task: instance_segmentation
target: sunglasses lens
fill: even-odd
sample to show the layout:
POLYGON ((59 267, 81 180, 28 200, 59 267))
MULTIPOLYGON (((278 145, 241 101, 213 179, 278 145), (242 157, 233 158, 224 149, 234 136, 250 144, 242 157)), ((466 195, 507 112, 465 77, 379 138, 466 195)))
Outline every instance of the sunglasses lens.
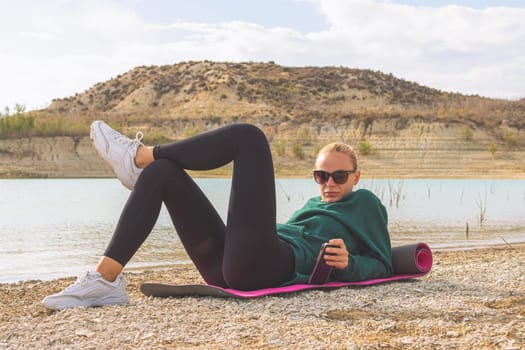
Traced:
POLYGON ((319 184, 323 184, 327 182, 329 178, 330 174, 324 171, 315 171, 313 172, 314 176, 314 180, 319 184))
POLYGON ((335 182, 338 184, 343 184, 347 182, 348 177, 348 173, 345 171, 337 171, 331 174, 334 181, 335 182))

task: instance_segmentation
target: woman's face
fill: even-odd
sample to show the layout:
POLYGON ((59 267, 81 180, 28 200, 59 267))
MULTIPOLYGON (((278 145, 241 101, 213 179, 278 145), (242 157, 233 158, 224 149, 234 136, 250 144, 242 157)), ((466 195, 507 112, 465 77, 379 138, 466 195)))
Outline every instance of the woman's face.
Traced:
MULTIPOLYGON (((321 198, 325 202, 336 202, 346 195, 352 192, 354 186, 358 183, 360 176, 359 169, 355 173, 349 174, 347 181, 343 184, 337 184, 331 176, 329 178, 327 182, 319 185, 321 198)), ((323 152, 318 155, 315 164, 315 170, 322 170, 331 173, 339 170, 354 171, 354 165, 350 159, 346 154, 339 152, 323 152)))

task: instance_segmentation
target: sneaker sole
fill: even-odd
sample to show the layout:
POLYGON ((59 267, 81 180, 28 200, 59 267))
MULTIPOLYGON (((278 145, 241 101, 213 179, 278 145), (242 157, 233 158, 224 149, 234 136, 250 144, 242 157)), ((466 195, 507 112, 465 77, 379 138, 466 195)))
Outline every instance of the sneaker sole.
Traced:
POLYGON ((88 301, 84 301, 79 303, 75 305, 47 305, 44 301, 43 305, 46 309, 56 311, 68 309, 77 308, 84 307, 82 308, 99 307, 109 306, 122 305, 129 303, 129 298, 126 297, 125 299, 108 297, 99 302, 95 303, 88 301))

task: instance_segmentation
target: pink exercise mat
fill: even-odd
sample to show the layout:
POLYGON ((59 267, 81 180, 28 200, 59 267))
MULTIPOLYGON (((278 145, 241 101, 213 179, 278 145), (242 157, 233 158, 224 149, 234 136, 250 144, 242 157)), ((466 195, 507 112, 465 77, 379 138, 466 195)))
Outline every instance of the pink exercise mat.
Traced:
POLYGON ((392 248, 392 258, 394 273, 391 277, 354 282, 329 282, 321 285, 307 284, 297 284, 280 287, 268 288, 249 291, 245 291, 202 284, 176 285, 175 284, 151 282, 142 284, 140 289, 146 296, 165 297, 198 296, 208 296, 232 298, 256 298, 262 296, 296 292, 311 289, 330 289, 351 286, 366 286, 393 281, 410 279, 424 276, 429 272, 432 266, 432 253, 427 244, 423 243, 408 245, 396 247, 392 248))

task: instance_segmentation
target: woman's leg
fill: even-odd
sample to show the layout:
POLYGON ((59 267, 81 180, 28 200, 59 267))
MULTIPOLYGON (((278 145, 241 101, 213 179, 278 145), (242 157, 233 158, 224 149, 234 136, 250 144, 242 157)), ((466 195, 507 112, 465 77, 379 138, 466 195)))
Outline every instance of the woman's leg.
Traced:
MULTIPOLYGON (((290 279, 294 266, 294 256, 289 244, 279 239, 276 230, 275 184, 271 154, 265 135, 255 126, 243 124, 236 124, 174 143, 155 148, 155 159, 168 159, 184 169, 205 170, 216 168, 233 161, 233 175, 224 240, 222 268, 224 280, 228 286, 240 289, 254 289, 279 285, 290 279)), ((176 226, 182 242, 193 242, 195 233, 199 229, 203 211, 196 206, 189 210, 185 210, 187 198, 182 197, 175 190, 170 197, 165 199, 166 205, 176 226)), ((191 249, 198 244, 186 244, 189 256, 194 260, 207 259, 199 254, 197 259, 193 258, 195 252, 191 249)), ((209 236, 221 235, 214 232, 207 232, 209 236)))
MULTIPOLYGON (((189 255, 206 282, 213 285, 226 286, 222 274, 222 256, 224 249, 224 238, 225 226, 220 217, 209 201, 192 179, 179 167, 174 162, 164 159, 159 159, 146 168, 140 176, 124 208, 114 234, 103 256, 117 262, 122 266, 126 265, 150 233, 159 215, 163 201, 166 205, 178 232, 184 232, 184 235, 179 234, 181 241, 189 255), (178 217, 187 219, 179 221, 178 217)), ((105 264, 103 268, 98 270, 104 276, 103 270, 109 269, 111 264, 105 264)))
POLYGON ((108 247, 105 255, 125 265, 147 237, 157 219, 162 201, 166 205, 183 244, 207 283, 241 289, 254 289, 279 285, 291 277, 294 265, 294 256, 288 243, 280 240, 276 234, 274 173, 270 150, 264 134, 253 125, 236 124, 170 144, 157 147, 155 151, 157 161, 153 162, 142 172, 123 212, 113 238, 108 247), (219 167, 232 161, 234 167, 226 228, 208 200, 183 169, 206 170, 219 167))
MULTIPOLYGON (((63 291, 44 298, 43 303, 46 308, 56 310, 82 306, 86 307, 119 304, 128 302, 122 275, 112 281, 149 235, 158 217, 162 202, 166 205, 184 246, 206 281, 211 284, 247 290, 275 286, 287 281, 291 276, 294 266, 294 256, 290 245, 277 237, 275 223, 275 190, 271 154, 264 134, 257 128, 247 125, 234 125, 179 142, 156 148, 157 161, 152 162, 138 177, 137 183, 133 180, 127 184, 134 189, 125 206, 114 234, 97 268, 99 274, 89 272, 63 291), (203 170, 215 168, 232 161, 234 166, 228 214, 228 221, 226 227, 208 200, 183 169, 203 170)), ((96 137, 103 147, 108 142, 103 131, 96 137)), ((95 127, 110 129, 101 123, 94 123, 95 127)), ((126 156, 127 148, 116 153, 126 156)), ((116 164, 124 172, 127 167, 116 164)), ((133 142, 126 142, 131 146, 136 147, 133 142)), ((111 161, 121 159, 114 156, 111 161)))

